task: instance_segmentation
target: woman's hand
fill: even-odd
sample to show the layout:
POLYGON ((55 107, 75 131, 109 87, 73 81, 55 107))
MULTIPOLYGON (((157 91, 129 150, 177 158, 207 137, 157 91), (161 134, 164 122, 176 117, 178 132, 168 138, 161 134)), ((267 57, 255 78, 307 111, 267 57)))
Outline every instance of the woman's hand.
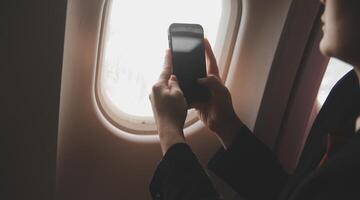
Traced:
POLYGON ((198 115, 205 125, 216 134, 223 145, 225 149, 229 147, 235 138, 240 128, 244 125, 237 116, 233 108, 230 92, 229 91, 222 82, 219 73, 218 68, 215 57, 210 46, 209 42, 205 39, 204 43, 207 61, 207 73, 209 75, 205 78, 199 79, 198 82, 203 85, 210 89, 212 95, 209 101, 205 103, 192 106, 198 111, 198 115))
POLYGON ((187 113, 187 105, 183 93, 180 88, 177 81, 176 77, 172 75, 171 64, 171 52, 167 49, 164 64, 164 68, 161 74, 157 83, 153 86, 152 91, 149 97, 152 105, 152 108, 158 130, 162 152, 165 154, 168 149, 173 145, 177 143, 185 143, 185 139, 183 133, 183 129, 187 113))

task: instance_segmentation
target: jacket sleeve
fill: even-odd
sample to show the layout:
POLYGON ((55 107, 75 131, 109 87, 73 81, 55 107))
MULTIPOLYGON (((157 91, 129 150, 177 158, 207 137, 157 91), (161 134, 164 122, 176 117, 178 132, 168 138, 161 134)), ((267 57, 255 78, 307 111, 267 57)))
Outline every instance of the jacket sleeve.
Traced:
POLYGON ((289 175, 285 172, 272 151, 263 143, 254 136, 248 128, 244 126, 231 146, 226 150, 221 148, 208 163, 208 168, 230 185, 240 196, 250 200, 270 200, 276 198, 286 183, 289 175))
POLYGON ((157 168, 150 184, 150 192, 153 200, 163 200, 216 200, 220 199, 218 194, 214 188, 207 175, 194 154, 188 145, 183 143, 172 145, 164 156, 157 168))

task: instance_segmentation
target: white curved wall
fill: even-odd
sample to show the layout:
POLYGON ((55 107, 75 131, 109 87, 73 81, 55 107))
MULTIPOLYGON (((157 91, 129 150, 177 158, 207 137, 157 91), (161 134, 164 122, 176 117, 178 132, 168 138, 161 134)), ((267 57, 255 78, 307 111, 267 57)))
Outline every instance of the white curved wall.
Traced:
POLYGON ((280 37, 288 12, 292 0, 273 0, 269 1, 261 0, 243 0, 243 13, 241 25, 237 40, 235 49, 229 72, 229 76, 226 84, 231 91, 234 101, 235 107, 241 119, 253 130, 257 116, 266 83, 280 37))

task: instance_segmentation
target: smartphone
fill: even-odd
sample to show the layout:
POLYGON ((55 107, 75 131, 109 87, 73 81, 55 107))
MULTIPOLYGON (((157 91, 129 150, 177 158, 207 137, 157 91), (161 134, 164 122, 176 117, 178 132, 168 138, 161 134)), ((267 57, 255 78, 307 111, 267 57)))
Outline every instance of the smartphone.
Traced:
POLYGON ((169 27, 168 36, 169 42, 169 46, 171 50, 172 54, 172 67, 173 73, 177 78, 180 87, 183 92, 187 102, 190 106, 196 103, 200 103, 205 102, 210 99, 210 93, 209 89, 197 83, 197 79, 201 78, 206 77, 206 65, 204 43, 204 35, 202 26, 198 24, 173 23, 169 27))

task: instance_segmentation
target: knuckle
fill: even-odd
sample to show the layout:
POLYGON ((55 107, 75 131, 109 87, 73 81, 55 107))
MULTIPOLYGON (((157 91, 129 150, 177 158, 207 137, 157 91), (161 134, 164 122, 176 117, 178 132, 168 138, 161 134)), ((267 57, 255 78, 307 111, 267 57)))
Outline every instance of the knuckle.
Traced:
POLYGON ((179 90, 175 90, 174 93, 174 97, 178 98, 183 96, 183 93, 179 90))
POLYGON ((219 81, 217 77, 215 75, 211 74, 209 77, 209 80, 214 83, 219 83, 219 81))
POLYGON ((211 81, 212 80, 216 79, 216 76, 213 74, 209 74, 211 75, 208 75, 208 77, 211 81))
POLYGON ((209 74, 208 77, 210 78, 214 78, 217 77, 213 74, 209 74))
POLYGON ((214 75, 210 75, 209 78, 209 82, 213 85, 215 86, 222 85, 218 78, 214 75))
POLYGON ((157 83, 152 86, 152 91, 155 92, 159 92, 161 90, 162 86, 160 83, 157 83))

